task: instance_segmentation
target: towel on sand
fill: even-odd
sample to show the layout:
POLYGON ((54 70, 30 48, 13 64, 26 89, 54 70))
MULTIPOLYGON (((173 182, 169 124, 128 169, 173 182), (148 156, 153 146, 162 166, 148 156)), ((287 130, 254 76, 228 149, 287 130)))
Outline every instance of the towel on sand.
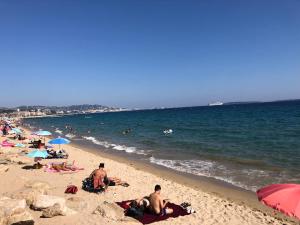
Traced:
MULTIPOLYGON (((149 224, 151 223, 160 221, 165 220, 171 217, 171 218, 175 218, 181 216, 189 215, 181 206, 171 203, 167 203, 166 207, 171 208, 173 209, 173 213, 168 215, 162 215, 164 216, 158 215, 156 215, 145 212, 142 218, 137 220, 143 224, 149 224)), ((127 200, 129 201, 117 202, 116 202, 119 206, 126 210, 129 208, 129 204, 127 204, 133 200, 127 200)))

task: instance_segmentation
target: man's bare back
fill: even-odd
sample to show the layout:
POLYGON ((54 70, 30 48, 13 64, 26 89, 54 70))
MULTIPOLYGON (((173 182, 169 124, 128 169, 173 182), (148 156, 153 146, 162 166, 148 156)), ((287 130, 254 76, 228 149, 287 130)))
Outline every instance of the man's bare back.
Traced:
POLYGON ((156 185, 155 188, 155 192, 151 194, 150 194, 149 198, 150 204, 149 208, 152 212, 153 213, 162 215, 169 214, 170 214, 174 211, 171 209, 166 207, 166 204, 169 202, 163 200, 160 194, 160 191, 161 189, 159 185, 156 185))

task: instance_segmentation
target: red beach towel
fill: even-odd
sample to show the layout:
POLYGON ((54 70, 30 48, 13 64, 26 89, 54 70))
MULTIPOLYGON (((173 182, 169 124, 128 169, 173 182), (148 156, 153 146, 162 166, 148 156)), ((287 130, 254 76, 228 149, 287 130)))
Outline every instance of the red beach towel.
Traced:
MULTIPOLYGON (((144 213, 143 217, 140 219, 137 220, 143 224, 149 224, 151 223, 160 221, 165 220, 169 218, 176 218, 176 217, 189 215, 181 206, 171 203, 167 203, 166 207, 171 208, 173 209, 173 213, 168 215, 162 215, 164 216, 158 215, 156 215, 148 213, 144 213)), ((127 200, 129 201, 117 202, 116 202, 119 206, 126 210, 129 208, 129 204, 127 204, 133 200, 127 200)))

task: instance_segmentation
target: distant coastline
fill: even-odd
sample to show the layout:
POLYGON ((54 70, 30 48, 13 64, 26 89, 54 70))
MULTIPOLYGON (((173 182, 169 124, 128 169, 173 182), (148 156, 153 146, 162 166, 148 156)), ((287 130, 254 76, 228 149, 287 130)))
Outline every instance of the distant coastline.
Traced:
MULTIPOLYGON (((191 106, 171 107, 165 107, 143 108, 126 108, 110 107, 96 104, 92 105, 86 104, 82 105, 60 106, 28 106, 10 107, 12 108, 6 107, 0 107, 0 117, 21 117, 25 118, 48 117, 57 117, 69 115, 76 115, 98 113, 115 112, 130 111, 153 110, 161 110, 185 108, 202 107, 206 107, 210 104, 206 105, 191 106)), ((227 102, 222 102, 221 106, 239 105, 256 104, 275 103, 290 102, 295 102, 300 101, 300 99, 287 99, 285 100, 263 101, 249 101, 227 102)))

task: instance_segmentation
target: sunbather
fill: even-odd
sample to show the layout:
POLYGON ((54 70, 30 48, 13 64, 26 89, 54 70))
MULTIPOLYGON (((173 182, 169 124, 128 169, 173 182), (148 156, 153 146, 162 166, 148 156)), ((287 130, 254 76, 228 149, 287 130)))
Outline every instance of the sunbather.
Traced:
POLYGON ((57 163, 59 164, 53 164, 55 163, 51 164, 51 165, 50 169, 53 169, 59 172, 62 171, 75 171, 77 169, 74 164, 75 164, 75 161, 72 161, 74 162, 70 165, 67 164, 67 162, 57 163))
POLYGON ((168 202, 168 200, 163 200, 161 196, 161 189, 160 185, 157 185, 156 184, 154 193, 150 194, 149 199, 150 203, 149 210, 153 213, 157 215, 162 215, 171 214, 173 211, 173 209, 166 207, 166 205, 168 202))

